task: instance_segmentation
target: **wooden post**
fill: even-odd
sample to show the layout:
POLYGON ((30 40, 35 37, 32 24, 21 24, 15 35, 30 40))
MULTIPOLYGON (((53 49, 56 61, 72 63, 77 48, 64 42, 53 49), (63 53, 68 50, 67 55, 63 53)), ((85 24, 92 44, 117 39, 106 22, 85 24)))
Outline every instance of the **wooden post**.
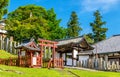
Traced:
POLYGON ((65 65, 67 65, 67 53, 65 53, 65 65))
POLYGON ((72 66, 74 66, 74 51, 72 49, 72 66))
MULTIPOLYGON (((14 54, 16 54, 16 49, 14 48, 14 54)), ((16 42, 14 42, 14 47, 17 47, 16 46, 16 42)))
POLYGON ((43 65, 42 62, 43 63, 42 59, 43 53, 43 41, 41 41, 41 66, 43 65))
POLYGON ((20 66, 20 54, 21 48, 19 52, 18 50, 18 66, 20 66))
POLYGON ((12 54, 15 54, 14 42, 12 40, 12 54))
POLYGON ((32 63, 33 65, 32 53, 30 50, 30 57, 31 61, 30 59, 31 63, 30 62, 31 66, 30 64, 31 68, 33 66, 32 63))
POLYGON ((0 40, 0 51, 2 48, 2 40, 0 40))
POLYGON ((53 55, 52 53, 53 57, 53 67, 55 67, 55 53, 56 55, 55 48, 55 44, 53 44, 53 55))
POLYGON ((2 49, 3 42, 2 35, 0 35, 0 49, 2 49))

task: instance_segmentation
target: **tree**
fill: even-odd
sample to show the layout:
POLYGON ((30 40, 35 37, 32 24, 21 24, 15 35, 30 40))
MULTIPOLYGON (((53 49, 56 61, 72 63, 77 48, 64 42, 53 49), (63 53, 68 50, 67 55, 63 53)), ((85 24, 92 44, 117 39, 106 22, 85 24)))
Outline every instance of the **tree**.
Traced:
POLYGON ((94 41, 91 36, 93 35, 90 33, 86 35, 84 35, 84 37, 87 41, 89 44, 93 44, 94 42, 94 41))
POLYGON ((93 31, 92 36, 94 40, 94 42, 98 42, 102 40, 106 39, 106 33, 108 29, 103 27, 106 23, 105 21, 102 21, 102 17, 99 11, 97 9, 94 13, 95 19, 93 23, 90 23, 90 25, 92 28, 92 33, 93 31))
POLYGON ((79 36, 80 32, 82 29, 80 26, 78 19, 78 17, 75 11, 74 10, 71 14, 70 20, 69 21, 67 25, 67 38, 79 36))
POLYGON ((9 3, 9 0, 1 0, 0 3, 0 21, 4 15, 7 14, 7 7, 9 3))
POLYGON ((56 15, 53 8, 47 11, 48 15, 47 14, 48 18, 47 16, 48 24, 49 25, 51 25, 49 31, 50 33, 51 31, 50 35, 51 39, 59 39, 67 37, 66 36, 66 29, 62 27, 59 26, 59 24, 61 21, 61 19, 57 20, 55 19, 57 19, 56 16, 56 15))
POLYGON ((59 26, 61 20, 56 18, 56 13, 55 15, 54 9, 47 10, 44 8, 39 6, 33 5, 28 5, 26 6, 22 6, 17 9, 14 11, 8 14, 7 24, 6 29, 8 32, 8 36, 13 36, 16 41, 22 41, 22 39, 28 39, 32 38, 32 37, 36 39, 41 38, 50 40, 61 39, 65 37, 65 29, 61 27, 60 28, 60 24, 59 26))

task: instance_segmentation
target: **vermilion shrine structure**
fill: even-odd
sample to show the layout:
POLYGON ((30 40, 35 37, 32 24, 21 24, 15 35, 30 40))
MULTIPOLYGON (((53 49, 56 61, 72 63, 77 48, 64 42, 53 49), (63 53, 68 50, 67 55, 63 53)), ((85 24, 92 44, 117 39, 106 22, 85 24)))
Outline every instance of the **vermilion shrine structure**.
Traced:
POLYGON ((38 46, 34 41, 34 40, 29 41, 31 42, 25 43, 24 43, 20 45, 17 47, 15 48, 18 49, 19 49, 18 56, 18 65, 20 66, 35 67, 42 67, 43 63, 43 57, 44 55, 43 54, 45 50, 44 51, 44 47, 51 47, 52 51, 52 55, 50 60, 48 64, 48 68, 52 67, 56 67, 63 68, 63 59, 61 58, 57 59, 55 55, 56 55, 56 51, 55 50, 57 47, 57 42, 46 40, 42 39, 38 39, 38 43, 39 41, 38 46))

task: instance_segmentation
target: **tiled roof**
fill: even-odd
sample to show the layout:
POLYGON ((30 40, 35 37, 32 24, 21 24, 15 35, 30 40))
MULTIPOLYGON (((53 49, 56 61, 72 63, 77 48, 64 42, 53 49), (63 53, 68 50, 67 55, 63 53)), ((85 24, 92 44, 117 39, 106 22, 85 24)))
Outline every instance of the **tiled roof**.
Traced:
POLYGON ((116 35, 110 38, 97 43, 93 45, 94 49, 93 52, 96 53, 96 52, 99 53, 107 53, 120 52, 120 35, 116 35))
POLYGON ((59 43, 56 45, 61 46, 59 45, 64 45, 72 43, 77 43, 81 41, 83 37, 75 37, 77 38, 73 38, 61 40, 56 41, 59 43))
POLYGON ((36 51, 40 51, 40 50, 34 41, 31 41, 27 43, 23 43, 19 45, 16 47, 14 48, 19 49, 21 48, 26 49, 36 51), (31 44, 34 43, 35 47, 30 47, 30 43, 31 44))
POLYGON ((60 52, 66 52, 70 51, 75 47, 79 50, 83 49, 84 50, 91 50, 94 48, 92 46, 88 44, 88 43, 84 37, 74 37, 76 38, 72 38, 56 41, 58 42, 57 47, 58 45, 57 51, 60 52))

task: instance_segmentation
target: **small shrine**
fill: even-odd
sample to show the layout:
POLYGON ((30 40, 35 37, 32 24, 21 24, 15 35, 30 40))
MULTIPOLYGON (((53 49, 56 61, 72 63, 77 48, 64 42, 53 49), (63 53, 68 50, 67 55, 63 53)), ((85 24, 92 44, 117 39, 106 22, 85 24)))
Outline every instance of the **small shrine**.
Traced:
POLYGON ((21 66, 34 67, 40 67, 42 63, 41 52, 40 51, 40 47, 39 49, 36 43, 35 43, 33 39, 29 42, 20 44, 20 45, 15 48, 18 49, 19 49, 18 54, 18 65, 21 66))
POLYGON ((51 48, 51 53, 52 51, 51 57, 48 63, 47 64, 47 68, 51 68, 51 67, 55 68, 53 67, 59 68, 63 68, 63 59, 61 58, 57 58, 56 54, 57 42, 43 39, 38 39, 38 44, 35 43, 33 39, 32 40, 26 43, 23 43, 16 47, 16 49, 19 49, 18 54, 18 65, 20 66, 35 67, 41 67, 43 66, 43 62, 44 54, 46 50, 45 49, 46 47, 51 48))

